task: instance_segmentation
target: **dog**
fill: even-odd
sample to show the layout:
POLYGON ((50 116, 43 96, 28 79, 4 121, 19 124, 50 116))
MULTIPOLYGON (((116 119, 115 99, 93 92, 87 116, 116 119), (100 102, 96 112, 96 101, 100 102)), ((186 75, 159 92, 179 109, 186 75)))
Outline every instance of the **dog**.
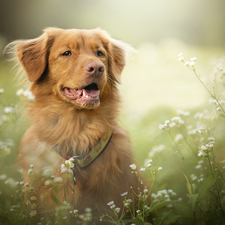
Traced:
POLYGON ((92 208, 94 217, 104 214, 114 215, 107 203, 114 201, 115 207, 123 208, 123 200, 122 193, 127 192, 127 197, 137 201, 136 193, 140 193, 138 180, 130 167, 135 161, 132 154, 129 134, 118 123, 119 112, 121 104, 121 98, 118 87, 123 69, 127 61, 127 57, 132 50, 130 46, 120 41, 111 38, 107 32, 99 28, 91 30, 50 28, 45 29, 40 37, 29 40, 18 40, 10 44, 9 48, 13 50, 29 81, 29 89, 35 97, 35 101, 29 103, 27 110, 31 125, 22 138, 19 151, 18 161, 24 171, 24 181, 28 182, 31 175, 36 189, 35 195, 39 203, 52 208, 51 199, 46 200, 40 197, 39 188, 43 191, 44 181, 40 174, 46 166, 51 165, 53 176, 58 177, 65 175, 62 170, 66 168, 65 162, 72 164, 70 171, 74 179, 68 179, 64 185, 64 192, 62 186, 55 195, 60 202, 66 200, 81 213, 88 207, 92 208), (32 174, 27 173, 32 163, 32 174))

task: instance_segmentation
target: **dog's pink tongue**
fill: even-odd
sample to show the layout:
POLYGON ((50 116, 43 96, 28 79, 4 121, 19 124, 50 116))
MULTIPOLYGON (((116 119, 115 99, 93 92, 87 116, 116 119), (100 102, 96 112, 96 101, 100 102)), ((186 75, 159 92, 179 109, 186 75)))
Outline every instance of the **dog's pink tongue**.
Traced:
POLYGON ((97 97, 99 95, 100 91, 99 90, 95 90, 91 89, 92 90, 84 89, 83 90, 88 96, 93 97, 97 97))

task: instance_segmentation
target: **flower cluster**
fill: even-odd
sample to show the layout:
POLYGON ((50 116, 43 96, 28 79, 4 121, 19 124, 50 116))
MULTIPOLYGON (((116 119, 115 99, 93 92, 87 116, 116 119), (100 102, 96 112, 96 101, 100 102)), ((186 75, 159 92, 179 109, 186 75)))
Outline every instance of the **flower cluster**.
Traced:
POLYGON ((61 173, 66 173, 67 172, 72 173, 72 169, 74 168, 74 158, 73 157, 71 158, 70 159, 65 161, 65 164, 61 164, 61 173))
POLYGON ((22 96, 26 98, 26 99, 30 101, 34 101, 35 99, 35 97, 31 91, 22 89, 18 89, 20 90, 17 90, 16 95, 18 96, 22 96))
POLYGON ((190 69, 194 71, 195 69, 195 63, 197 58, 195 57, 191 58, 190 61, 186 61, 186 63, 184 60, 183 53, 179 53, 181 54, 178 54, 178 58, 179 56, 178 60, 183 63, 181 64, 190 68, 190 69))

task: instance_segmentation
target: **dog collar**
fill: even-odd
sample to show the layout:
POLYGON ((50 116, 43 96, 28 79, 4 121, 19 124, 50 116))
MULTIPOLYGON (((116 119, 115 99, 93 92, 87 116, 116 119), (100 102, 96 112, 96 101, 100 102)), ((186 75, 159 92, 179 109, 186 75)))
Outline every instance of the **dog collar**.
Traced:
POLYGON ((82 158, 78 156, 72 156, 64 155, 60 154, 59 150, 56 145, 49 149, 52 150, 55 152, 60 156, 60 158, 68 160, 70 158, 74 158, 78 164, 80 168, 82 168, 86 167, 92 163, 106 148, 111 139, 113 132, 113 130, 108 130, 103 136, 102 138, 98 140, 97 144, 83 157, 82 158))

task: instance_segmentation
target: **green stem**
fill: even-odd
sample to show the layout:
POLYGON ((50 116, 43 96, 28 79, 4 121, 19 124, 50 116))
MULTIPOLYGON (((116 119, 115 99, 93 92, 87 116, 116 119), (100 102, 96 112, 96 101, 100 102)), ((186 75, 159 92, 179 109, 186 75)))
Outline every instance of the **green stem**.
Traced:
POLYGON ((225 114, 225 110, 224 110, 216 96, 212 94, 208 88, 206 86, 201 80, 198 74, 197 74, 195 69, 192 69, 197 78, 208 92, 212 98, 216 100, 217 103, 220 107, 224 114, 225 114))

